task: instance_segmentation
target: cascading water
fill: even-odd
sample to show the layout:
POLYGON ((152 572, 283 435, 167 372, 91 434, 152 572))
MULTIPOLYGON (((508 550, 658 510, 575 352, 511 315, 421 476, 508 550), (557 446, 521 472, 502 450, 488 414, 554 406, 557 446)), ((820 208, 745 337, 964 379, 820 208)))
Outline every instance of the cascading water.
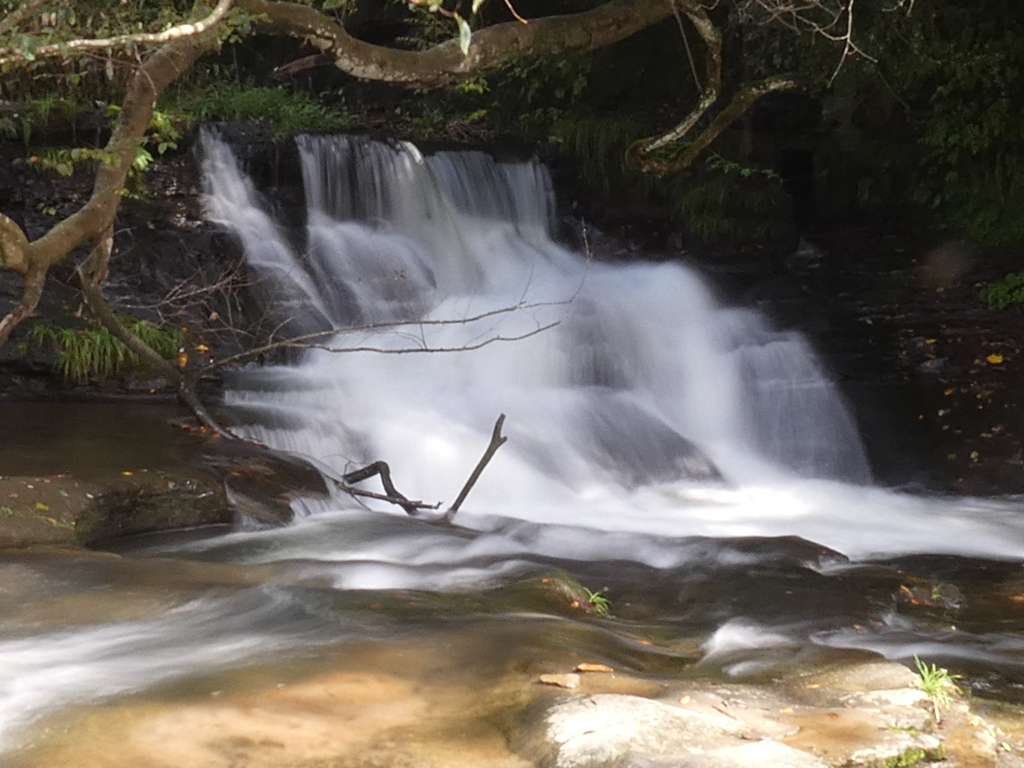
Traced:
MULTIPOLYGON (((382 459, 390 462, 402 492, 417 499, 451 501, 482 450, 497 414, 506 412, 509 441, 475 486, 463 526, 489 528, 473 514, 536 524, 537 554, 568 557, 593 536, 589 557, 623 557, 623 547, 600 535, 608 530, 641 537, 797 535, 854 557, 929 551, 1014 556, 1022 552, 1014 513, 1000 507, 963 514, 962 505, 890 494, 869 485, 869 470, 854 422, 841 396, 799 334, 773 331, 755 311, 720 306, 697 274, 678 263, 598 263, 557 245, 551 238, 552 192, 546 170, 536 162, 498 162, 480 151, 423 155, 412 145, 341 136, 298 138, 307 205, 305 237, 295 243, 276 225, 227 145, 209 133, 203 139, 207 216, 238 234, 272 304, 297 332, 358 328, 321 341, 344 352, 310 349, 296 365, 249 369, 228 394, 228 403, 252 418, 243 429, 253 438, 344 470, 382 459), (555 546, 556 529, 571 531, 555 546)), ((624 545, 640 562, 663 562, 663 541, 624 545)), ((424 558, 417 543, 404 539, 406 561, 424 558)), ((529 551, 505 535, 493 547, 529 551)), ((312 546, 323 556, 341 556, 322 540, 312 546)))
POLYGON ((296 368, 274 370, 272 391, 245 384, 231 393, 229 403, 261 409, 268 424, 287 413, 287 426, 252 427, 253 437, 316 457, 340 469, 386 456, 412 494, 426 499, 451 495, 500 411, 508 414, 509 447, 473 495, 478 508, 527 503, 588 488, 637 485, 713 475, 712 463, 730 483, 790 474, 867 482, 869 473, 854 423, 839 395, 800 336, 771 331, 755 312, 719 307, 696 274, 677 264, 599 264, 554 244, 549 233, 552 194, 545 169, 536 163, 499 163, 481 152, 440 153, 425 158, 411 145, 388 145, 354 137, 304 137, 298 139, 309 211, 305 243, 290 244, 264 214, 227 146, 206 138, 207 214, 239 234, 254 266, 271 286, 295 329, 405 322, 410 324, 339 336, 332 344, 411 354, 307 352, 296 368), (425 349, 463 350, 430 354, 425 349))
MULTIPOLYGON (((867 648, 904 661, 919 653, 986 674, 996 668, 1005 690, 1024 680, 1024 619, 960 615, 953 630, 946 615, 915 614, 897 598, 915 572, 952 581, 984 610, 998 593, 1020 594, 1018 560, 1024 553, 1024 520, 1015 501, 921 497, 873 488, 855 425, 841 398, 800 336, 774 331, 753 311, 721 307, 697 275, 677 264, 604 264, 560 247, 550 238, 551 192, 545 169, 536 163, 500 163, 481 153, 420 154, 413 146, 341 137, 299 138, 308 209, 303 234, 277 223, 225 144, 209 134, 203 140, 208 215, 237 235, 283 334, 315 334, 314 344, 350 350, 307 349, 294 364, 245 369, 226 396, 248 436, 344 470, 380 459, 390 462, 398 487, 410 497, 451 502, 482 452, 498 413, 507 413, 508 444, 499 451, 450 527, 412 518, 392 508, 365 509, 346 496, 304 507, 294 526, 205 537, 136 542, 116 558, 27 553, 0 554, 0 754, 50 738, 45 714, 61 708, 79 713, 140 691, 196 703, 198 722, 222 726, 206 707, 237 669, 310 665, 330 670, 346 663, 353 645, 439 633, 437 658, 447 658, 451 641, 476 624, 494 628, 500 650, 472 647, 483 668, 533 669, 539 648, 560 647, 566 655, 606 658, 618 667, 645 670, 644 658, 679 666, 701 661, 737 676, 769 668, 805 648, 867 648), (509 582, 557 569, 608 589, 621 620, 600 621, 531 601, 548 578, 509 582), (975 556, 978 562, 954 557, 884 562, 913 553, 975 556), (508 637, 523 638, 523 657, 508 637)), ((305 725, 311 707, 285 697, 268 712, 305 725)), ((71 749, 80 763, 78 737, 89 725, 70 732, 71 749)), ((410 666, 400 645, 396 664, 410 666)))

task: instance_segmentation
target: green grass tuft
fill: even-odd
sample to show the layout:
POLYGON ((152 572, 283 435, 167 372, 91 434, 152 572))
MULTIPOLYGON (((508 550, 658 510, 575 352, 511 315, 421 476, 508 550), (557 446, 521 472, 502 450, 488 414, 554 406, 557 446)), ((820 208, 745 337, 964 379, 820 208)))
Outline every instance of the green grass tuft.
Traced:
POLYGON ((961 676, 952 674, 946 669, 926 664, 915 654, 914 659, 918 677, 917 685, 931 700, 936 723, 941 722, 941 709, 948 708, 955 697, 959 696, 963 693, 955 681, 961 676))
MULTIPOLYGON (((54 349, 58 354, 61 371, 67 380, 77 382, 87 381, 91 377, 106 379, 114 377, 128 369, 138 369, 143 367, 140 359, 106 328, 102 326, 76 327, 60 327, 47 322, 36 322, 29 331, 30 343, 54 349)), ((179 328, 169 324, 158 325, 132 316, 121 316, 120 320, 126 327, 164 358, 171 358, 185 342, 185 333, 179 328)))

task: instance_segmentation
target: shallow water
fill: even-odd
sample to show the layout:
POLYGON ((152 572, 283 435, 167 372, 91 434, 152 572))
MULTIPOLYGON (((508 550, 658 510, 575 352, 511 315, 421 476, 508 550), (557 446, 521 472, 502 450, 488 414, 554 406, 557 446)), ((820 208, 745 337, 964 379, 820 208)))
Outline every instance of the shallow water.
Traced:
POLYGON ((195 440, 182 432, 168 431, 167 421, 183 414, 172 402, 165 405, 125 402, 32 402, 2 401, 0 405, 0 476, 51 475, 72 472, 80 480, 104 480, 124 470, 147 468, 173 469, 186 466, 195 453, 195 440))

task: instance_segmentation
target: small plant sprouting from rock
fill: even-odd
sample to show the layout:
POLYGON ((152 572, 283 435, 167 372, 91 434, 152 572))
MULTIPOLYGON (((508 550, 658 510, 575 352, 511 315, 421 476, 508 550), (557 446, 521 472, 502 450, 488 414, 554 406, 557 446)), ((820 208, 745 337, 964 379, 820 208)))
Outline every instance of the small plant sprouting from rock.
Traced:
POLYGON ((584 586, 583 589, 586 593, 587 601, 596 615, 606 616, 610 614, 611 603, 604 590, 593 591, 584 586))
POLYGON ((931 700, 934 716, 936 723, 941 722, 941 710, 949 707, 954 697, 961 695, 962 691, 955 681, 960 677, 950 673, 947 669, 928 664, 915 655, 914 659, 918 675, 917 685, 931 700))
POLYGON ((567 598, 571 608, 578 609, 600 616, 610 616, 611 602, 606 593, 606 589, 596 590, 591 590, 567 573, 560 571, 541 579, 541 583, 550 587, 567 598))

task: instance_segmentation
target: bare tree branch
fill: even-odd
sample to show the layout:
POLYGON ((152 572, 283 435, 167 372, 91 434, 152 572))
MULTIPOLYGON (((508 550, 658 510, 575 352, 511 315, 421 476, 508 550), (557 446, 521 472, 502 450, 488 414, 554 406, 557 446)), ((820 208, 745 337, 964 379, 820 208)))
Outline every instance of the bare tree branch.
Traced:
POLYGON ((21 7, 12 12, 7 16, 0 20, 0 36, 18 27, 23 21, 31 16, 34 12, 49 0, 27 0, 21 7))
MULTIPOLYGON (((333 353, 369 352, 381 354, 406 354, 463 352, 476 350, 498 342, 520 341, 532 337, 559 325, 561 323, 556 321, 517 335, 509 336, 489 336, 480 342, 450 347, 435 347, 427 345, 411 347, 391 348, 367 346, 337 347, 320 344, 295 342, 291 340, 283 340, 267 347, 273 349, 316 349, 333 353)), ((222 361, 215 361, 203 370, 221 367, 222 361)), ((253 357, 256 353, 247 352, 234 357, 253 357)))
POLYGON ((491 440, 483 455, 464 485, 456 500, 445 514, 445 520, 449 522, 458 511, 496 451, 509 439, 502 435, 501 431, 505 418, 505 414, 501 414, 496 421, 493 430, 491 440))
MULTIPOLYGON (((219 0, 213 11, 205 18, 196 22, 180 24, 158 33, 141 33, 122 35, 106 38, 79 39, 53 44, 43 45, 33 49, 31 56, 37 59, 58 56, 66 56, 71 53, 88 50, 109 49, 131 44, 161 44, 184 38, 202 34, 220 22, 231 8, 234 0, 219 0)), ((10 63, 29 60, 29 55, 18 47, 0 48, 0 65, 10 63)))
MULTIPOLYGON (((523 311, 548 306, 557 306, 567 302, 550 302, 528 303, 524 301, 513 305, 461 318, 424 320, 390 321, 334 328, 270 342, 247 351, 211 362, 205 370, 210 370, 240 363, 271 352, 283 349, 321 349, 338 352, 353 351, 373 351, 386 352, 390 350, 372 348, 334 348, 313 343, 319 339, 329 338, 342 333, 360 332, 393 328, 459 325, 466 325, 484 319, 502 315, 517 311, 523 311)), ((407 350, 395 350, 391 352, 452 351, 455 349, 439 349, 433 350, 423 347, 407 350)), ((543 331, 558 324, 554 323, 543 328, 543 331)), ((528 334, 536 333, 536 329, 528 334)))

